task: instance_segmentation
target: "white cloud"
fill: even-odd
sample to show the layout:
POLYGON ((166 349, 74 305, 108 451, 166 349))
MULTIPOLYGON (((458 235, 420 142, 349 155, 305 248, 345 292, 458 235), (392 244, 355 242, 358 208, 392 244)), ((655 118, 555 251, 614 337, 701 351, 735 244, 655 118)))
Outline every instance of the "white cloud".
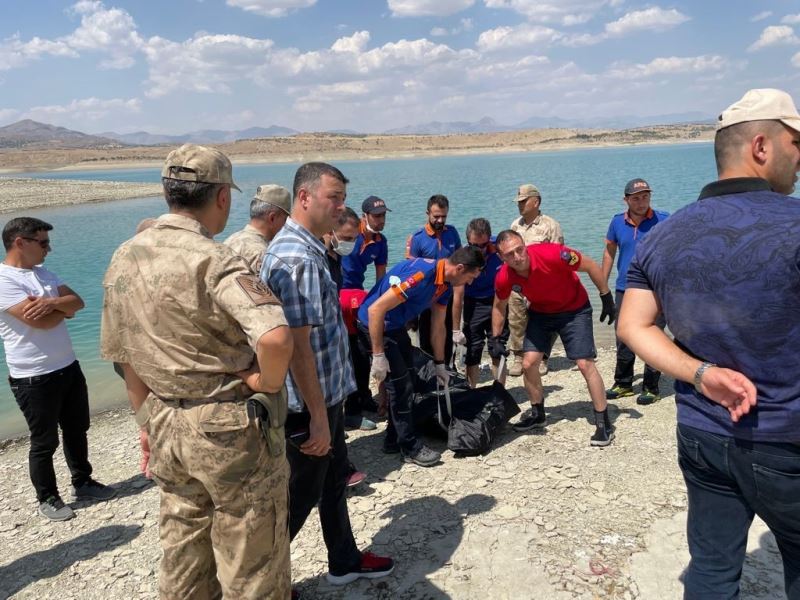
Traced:
POLYGON ((49 105, 33 107, 25 112, 24 117, 40 121, 51 122, 55 119, 62 122, 66 120, 79 122, 96 121, 100 120, 111 114, 118 115, 139 113, 141 109, 141 101, 135 98, 129 99, 102 99, 93 97, 82 99, 76 99, 65 105, 49 105))
POLYGON ((62 38, 63 42, 77 51, 93 51, 105 53, 110 56, 100 63, 101 68, 121 69, 131 67, 135 62, 134 56, 141 49, 143 42, 137 31, 135 22, 131 15, 124 10, 116 8, 106 9, 102 2, 82 0, 71 7, 74 12, 81 15, 81 25, 71 34, 62 38))
POLYGON ((532 21, 548 23, 559 23, 566 26, 585 23, 592 19, 605 6, 613 6, 619 3, 614 0, 484 0, 485 5, 489 8, 508 9, 523 15, 532 21))
POLYGON ((472 18, 462 18, 458 26, 448 29, 441 27, 435 27, 430 30, 430 35, 434 37, 442 37, 450 35, 457 35, 463 32, 469 32, 474 28, 474 24, 472 18))
POLYGON ((36 37, 24 43, 16 33, 15 35, 0 42, 0 71, 24 67, 32 61, 37 60, 46 55, 75 58, 79 54, 63 42, 46 40, 36 37))
POLYGON ((796 24, 800 24, 800 14, 796 14, 792 15, 787 15, 782 18, 781 22, 789 25, 796 24))
POLYGON ((622 36, 633 32, 646 30, 663 31, 681 24, 689 20, 689 17, 674 9, 665 10, 659 7, 653 7, 645 10, 628 12, 616 21, 606 24, 605 29, 606 33, 611 36, 622 36))
POLYGON ((15 122, 19 119, 20 111, 16 109, 0 109, 0 126, 1 126, 15 122))
POLYGON ((361 31, 351 35, 353 36, 339 38, 332 46, 332 50, 335 52, 362 52, 366 47, 370 39, 370 35, 368 31, 361 31))
POLYGON ((537 25, 522 24, 514 27, 504 26, 482 32, 477 40, 477 46, 481 51, 490 52, 503 49, 516 48, 535 45, 546 46, 564 38, 563 34, 551 28, 537 25))
POLYGON ((751 17, 750 21, 753 22, 758 22, 766 19, 772 16, 773 12, 768 10, 767 11, 763 11, 751 17))
POLYGON ((800 43, 800 38, 794 35, 794 30, 788 26, 783 25, 779 26, 770 26, 765 28, 762 32, 758 40, 748 47, 748 51, 753 52, 768 47, 778 45, 792 45, 800 43))
POLYGON ((441 27, 435 27, 430 30, 430 35, 436 37, 441 37, 449 35, 449 30, 441 27))
POLYGON ((227 5, 260 15, 273 18, 286 16, 290 11, 310 7, 316 4, 316 0, 226 0, 227 5))
POLYGON ((719 71, 728 66, 728 60, 718 55, 705 55, 693 57, 669 57, 657 58, 648 63, 629 65, 614 65, 607 71, 607 75, 612 78, 636 80, 637 78, 650 77, 656 75, 672 74, 701 73, 709 71, 719 71))
POLYGON ((462 11, 470 7, 474 4, 475 0, 388 0, 388 5, 394 17, 443 16, 448 16, 462 11))
POLYGON ((794 66, 800 68, 800 52, 798 52, 792 57, 791 61, 794 66))

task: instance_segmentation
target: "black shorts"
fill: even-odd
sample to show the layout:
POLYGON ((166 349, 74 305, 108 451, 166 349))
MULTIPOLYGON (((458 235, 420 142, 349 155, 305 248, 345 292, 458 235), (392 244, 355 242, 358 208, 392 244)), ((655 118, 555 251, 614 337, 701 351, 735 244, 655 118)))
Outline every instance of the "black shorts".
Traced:
POLYGON ((523 344, 523 352, 540 352, 548 355, 552 352, 552 347, 556 334, 561 338, 567 357, 572 360, 585 359, 594 359, 597 355, 593 336, 592 313, 591 304, 587 302, 583 307, 575 311, 556 313, 540 313, 528 310, 528 323, 523 344))
MULTIPOLYGON (((466 349, 465 362, 466 366, 475 366, 480 364, 485 341, 491 336, 492 326, 491 328, 492 309, 494 297, 482 298, 465 297, 463 307, 463 332, 466 338, 466 349)), ((507 319, 501 337, 505 343, 509 336, 507 319)))

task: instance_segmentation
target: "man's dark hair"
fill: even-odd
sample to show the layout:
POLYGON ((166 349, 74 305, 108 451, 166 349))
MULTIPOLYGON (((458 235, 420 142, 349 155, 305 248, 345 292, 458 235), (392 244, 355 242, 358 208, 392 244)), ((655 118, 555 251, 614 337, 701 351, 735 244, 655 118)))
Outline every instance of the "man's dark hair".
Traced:
POLYGON ((33 237, 40 231, 51 231, 54 226, 42 220, 30 217, 18 217, 7 222, 3 229, 2 236, 4 246, 7 252, 11 248, 14 241, 17 237, 33 237))
POLYGON ((219 190, 227 184, 197 182, 166 178, 162 178, 162 183, 167 204, 170 209, 175 209, 193 211, 200 210, 204 208, 215 199, 219 190))
POLYGON ((427 203, 427 211, 430 211, 431 207, 435 205, 443 209, 449 209, 449 201, 447 197, 441 194, 435 194, 430 197, 427 203))
POLYGON ((719 174, 739 162, 743 146, 749 144, 753 137, 760 133, 768 137, 780 135, 784 127, 780 121, 770 120, 758 120, 735 124, 717 131, 715 136, 714 149, 717 170, 719 174))
POLYGON ((351 207, 346 207, 342 213, 337 221, 336 226, 338 228, 343 226, 349 222, 353 224, 357 227, 361 226, 360 225, 360 218, 357 214, 351 207))
POLYGON ((339 169, 329 164, 321 162, 310 162, 300 166, 296 172, 293 185, 293 199, 296 199, 300 189, 304 187, 310 191, 314 191, 318 185, 322 176, 327 175, 338 180, 345 185, 350 182, 339 169))
POLYGON ((503 243, 514 237, 524 241, 522 235, 515 231, 510 229, 502 230, 496 237, 495 245, 499 247, 503 243))
POLYGON ((466 230, 466 239, 469 239, 470 234, 478 235, 480 236, 485 235, 491 237, 491 226, 488 220, 484 218, 474 218, 468 224, 466 230))
POLYGON ((485 265, 485 259, 482 251, 474 246, 463 246, 455 251, 447 260, 454 265, 463 265, 468 271, 476 269, 483 269, 485 265))

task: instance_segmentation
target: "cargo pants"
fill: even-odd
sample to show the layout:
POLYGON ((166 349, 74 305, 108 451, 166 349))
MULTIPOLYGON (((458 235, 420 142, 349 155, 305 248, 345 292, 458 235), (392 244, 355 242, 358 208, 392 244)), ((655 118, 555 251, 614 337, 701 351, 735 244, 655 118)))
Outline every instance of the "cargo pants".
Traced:
POLYGON ((161 491, 160 538, 163 551, 159 582, 160 599, 186 600, 222 598, 287 600, 291 592, 288 525, 288 466, 285 452, 276 457, 271 454, 257 420, 249 417, 244 401, 181 405, 171 401, 165 402, 151 394, 137 413, 137 422, 144 423, 150 439, 150 470, 161 491))

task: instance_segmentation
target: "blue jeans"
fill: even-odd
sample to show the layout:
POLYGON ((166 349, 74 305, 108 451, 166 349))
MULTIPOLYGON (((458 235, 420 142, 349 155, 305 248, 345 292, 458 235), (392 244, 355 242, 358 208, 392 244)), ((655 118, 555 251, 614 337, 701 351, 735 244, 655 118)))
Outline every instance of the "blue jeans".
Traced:
POLYGON ((739 597, 739 581, 745 556, 748 531, 755 514, 762 518, 775 536, 783 560, 786 594, 790 600, 800 600, 800 444, 754 442, 709 433, 679 423, 677 431, 679 463, 686 483, 688 495, 688 512, 687 533, 691 560, 685 576, 685 599, 731 599, 739 597))

